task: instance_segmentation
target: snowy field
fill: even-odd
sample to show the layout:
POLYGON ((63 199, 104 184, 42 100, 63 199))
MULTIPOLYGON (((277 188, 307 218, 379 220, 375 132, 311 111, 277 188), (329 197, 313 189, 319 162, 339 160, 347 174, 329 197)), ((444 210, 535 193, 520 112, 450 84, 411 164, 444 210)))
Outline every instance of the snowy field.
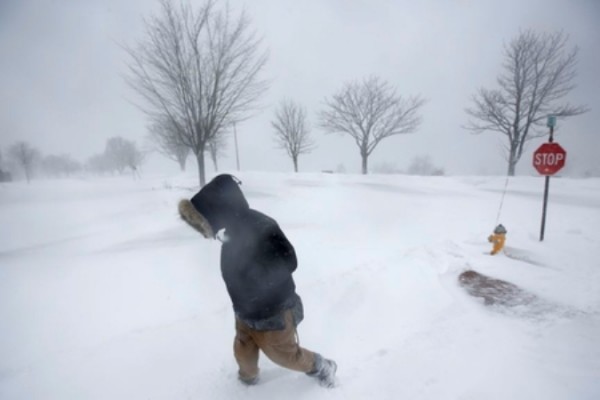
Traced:
POLYGON ((492 257, 487 239, 495 225, 505 179, 501 177, 427 177, 360 175, 239 173, 249 205, 276 218, 296 249, 300 265, 294 276, 305 305, 306 320, 298 327, 301 345, 337 360, 339 386, 328 391, 303 374, 283 370, 261 356, 262 383, 247 388, 236 381, 237 368, 232 353, 234 329, 233 315, 219 269, 220 242, 204 239, 178 219, 177 201, 198 191, 195 176, 145 177, 134 182, 130 177, 22 182, 0 185, 0 399, 314 399, 512 399, 600 399, 600 179, 552 178, 545 242, 539 242, 543 177, 518 177, 510 180, 500 220, 508 229, 506 253, 492 257), (515 284, 540 298, 537 306, 489 307, 459 286, 457 276, 468 268, 515 284))

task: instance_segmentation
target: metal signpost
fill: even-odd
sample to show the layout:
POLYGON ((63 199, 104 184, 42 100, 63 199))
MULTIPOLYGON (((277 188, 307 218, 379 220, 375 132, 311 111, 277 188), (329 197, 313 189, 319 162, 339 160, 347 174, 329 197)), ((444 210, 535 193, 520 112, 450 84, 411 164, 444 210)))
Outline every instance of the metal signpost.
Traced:
POLYGON ((549 188, 550 176, 554 174, 564 167, 566 160, 566 152, 558 143, 554 143, 553 136, 556 120, 556 116, 548 116, 547 125, 550 129, 549 139, 548 143, 543 144, 534 152, 533 161, 533 165, 540 174, 545 176, 545 185, 542 218, 540 236, 540 241, 543 241, 544 237, 547 207, 549 188))
POLYGON ((236 163, 237 171, 240 171, 240 164, 239 157, 238 146, 237 135, 236 126, 235 122, 233 123, 234 137, 235 148, 236 158, 236 163))

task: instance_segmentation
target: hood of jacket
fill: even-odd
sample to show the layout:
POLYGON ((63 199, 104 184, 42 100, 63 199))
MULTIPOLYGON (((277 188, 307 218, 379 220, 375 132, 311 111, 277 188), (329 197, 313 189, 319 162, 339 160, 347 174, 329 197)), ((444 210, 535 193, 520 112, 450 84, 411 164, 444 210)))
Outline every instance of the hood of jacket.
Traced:
POLYGON ((190 200, 184 199, 179 202, 179 213, 184 221, 208 238, 213 238, 219 230, 230 228, 235 225, 242 215, 249 210, 249 205, 242 192, 239 186, 240 183, 238 179, 228 174, 223 174, 217 176, 207 184, 195 195, 190 200))

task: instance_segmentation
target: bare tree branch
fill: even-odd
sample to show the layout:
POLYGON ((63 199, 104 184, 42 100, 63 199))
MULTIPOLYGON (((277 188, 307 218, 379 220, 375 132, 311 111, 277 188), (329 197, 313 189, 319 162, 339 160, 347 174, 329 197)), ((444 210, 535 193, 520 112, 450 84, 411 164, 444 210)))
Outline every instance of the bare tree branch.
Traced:
POLYGON ((183 125, 167 117, 155 119, 148 128, 149 134, 149 140, 152 144, 152 148, 172 160, 178 163, 182 171, 185 171, 186 161, 190 151, 190 147, 181 141, 185 136, 183 132, 183 125))

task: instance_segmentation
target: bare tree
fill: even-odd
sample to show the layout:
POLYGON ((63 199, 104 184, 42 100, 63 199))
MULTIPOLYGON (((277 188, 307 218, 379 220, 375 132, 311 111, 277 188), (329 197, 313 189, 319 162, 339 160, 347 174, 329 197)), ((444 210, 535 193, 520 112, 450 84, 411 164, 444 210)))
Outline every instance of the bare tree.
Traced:
POLYGON ((548 115, 564 118, 581 114, 587 111, 586 106, 574 106, 568 103, 559 103, 575 86, 573 82, 576 76, 575 65, 578 51, 577 47, 567 49, 568 37, 561 32, 541 34, 528 30, 522 32, 504 48, 503 72, 497 78, 498 89, 489 89, 481 88, 473 98, 473 106, 465 111, 472 117, 466 128, 476 133, 487 131, 499 132, 506 136, 507 140, 506 148, 508 165, 508 175, 514 175, 516 166, 522 155, 525 144, 528 140, 545 135, 542 129, 548 115))
POLYGON ((294 167, 294 171, 298 173, 298 161, 299 155, 309 153, 315 148, 315 144, 310 136, 305 109, 295 102, 289 100, 285 100, 281 102, 275 114, 275 120, 270 122, 275 130, 275 140, 279 148, 284 149, 292 159, 294 167))
POLYGON ((136 172, 144 157, 142 153, 137 148, 136 144, 121 137, 114 137, 107 140, 105 152, 106 159, 110 161, 110 165, 114 168, 121 174, 128 166, 132 171, 136 172))
POLYGON ((236 19, 227 6, 224 10, 217 10, 215 0, 208 0, 196 11, 189 5, 174 6, 169 0, 161 0, 162 12, 146 22, 147 38, 135 49, 127 50, 131 57, 129 83, 146 102, 142 109, 151 117, 164 116, 181 125, 179 141, 191 149, 197 160, 200 185, 205 184, 205 163, 204 154, 208 143, 225 127, 247 118, 255 103, 267 88, 266 82, 257 79, 267 60, 267 54, 259 49, 261 42, 251 30, 249 21, 244 12, 236 19))
POLYGON ((21 168, 22 168, 25 174, 27 182, 30 182, 35 164, 39 161, 41 157, 41 153, 36 149, 32 147, 28 142, 21 141, 12 145, 9 149, 9 155, 13 162, 21 168))
POLYGON ((320 126, 328 132, 339 132, 349 134, 355 141, 359 149, 362 160, 362 174, 368 174, 368 157, 382 140, 390 136, 414 132, 420 124, 421 119, 417 112, 424 103, 423 99, 417 96, 406 99, 397 94, 395 89, 385 82, 376 77, 371 77, 359 82, 345 84, 343 88, 330 99, 326 100, 326 109, 319 114, 320 126))
POLYGON ((182 126, 171 119, 167 117, 163 117, 152 122, 149 127, 149 138, 153 148, 168 158, 178 163, 182 171, 185 170, 187 158, 190 152, 190 148, 180 141, 180 137, 182 137, 183 133, 178 131, 182 126))
POLYGON ((218 158, 226 153, 225 152, 227 141, 227 136, 225 131, 221 131, 216 135, 208 142, 207 146, 207 150, 212 160, 215 171, 218 171, 218 158))

